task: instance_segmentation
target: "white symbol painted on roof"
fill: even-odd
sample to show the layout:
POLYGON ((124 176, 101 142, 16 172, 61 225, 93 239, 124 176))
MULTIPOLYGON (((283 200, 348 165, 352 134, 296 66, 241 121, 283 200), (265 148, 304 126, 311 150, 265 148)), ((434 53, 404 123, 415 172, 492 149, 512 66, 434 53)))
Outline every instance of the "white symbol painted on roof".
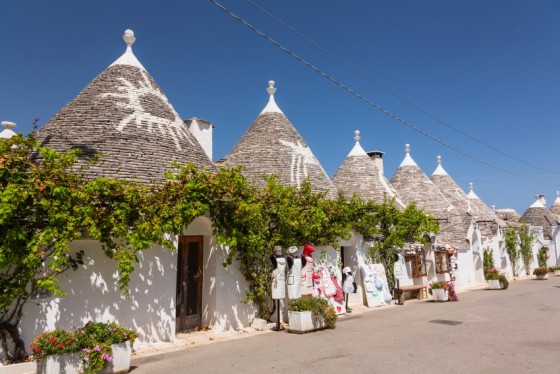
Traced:
POLYGON ((292 149, 291 173, 290 177, 291 179, 291 183, 295 183, 298 188, 300 186, 302 181, 308 176, 307 169, 307 165, 318 165, 318 162, 312 153, 309 147, 302 145, 299 140, 295 143, 282 140, 280 140, 280 143, 287 147, 292 149))
POLYGON ((128 125, 136 125, 137 128, 153 133, 154 125, 161 134, 169 134, 173 139, 178 150, 181 149, 180 139, 187 139, 192 146, 192 141, 187 133, 187 129, 166 97, 160 90, 154 87, 144 71, 141 70, 142 80, 138 82, 138 87, 126 79, 121 77, 117 79, 123 84, 115 88, 120 92, 106 93, 99 95, 104 98, 108 97, 125 100, 116 102, 117 106, 128 111, 132 109, 132 113, 122 119, 116 129, 117 131, 122 132, 128 125), (152 113, 142 105, 142 100, 149 96, 152 101, 159 99, 162 111, 169 114, 173 119, 161 117, 152 113))

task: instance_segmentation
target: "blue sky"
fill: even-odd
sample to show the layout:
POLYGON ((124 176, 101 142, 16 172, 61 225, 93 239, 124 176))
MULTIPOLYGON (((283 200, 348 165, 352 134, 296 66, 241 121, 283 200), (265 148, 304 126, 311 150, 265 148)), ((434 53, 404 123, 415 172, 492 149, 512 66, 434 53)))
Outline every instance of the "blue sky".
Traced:
POLYGON ((94 2, 21 0, 0 2, 0 120, 15 121, 19 132, 29 133, 33 119, 39 117, 41 126, 125 51, 122 34, 127 27, 135 31, 134 53, 159 84, 182 118, 198 117, 214 122, 214 159, 225 156, 267 103, 267 80, 276 80, 276 100, 331 177, 354 145, 354 130, 361 130, 363 148, 385 151, 385 174, 390 178, 404 157, 404 143, 410 143, 414 160, 429 175, 436 169, 436 155, 442 155, 444 168, 465 191, 473 181, 477 195, 490 206, 515 208, 521 214, 534 200, 534 194, 545 194, 550 206, 560 188, 559 147, 560 125, 560 1, 400 1, 252 0, 356 69, 477 141, 459 134, 408 105, 326 55, 246 1, 220 0, 223 5, 314 65, 373 102, 481 162, 446 147, 405 126, 349 94, 236 21, 208 0, 186 1, 145 1, 99 0, 94 2), (489 163, 522 176, 495 169, 484 163, 489 163), (480 141, 502 152, 483 146, 480 141))

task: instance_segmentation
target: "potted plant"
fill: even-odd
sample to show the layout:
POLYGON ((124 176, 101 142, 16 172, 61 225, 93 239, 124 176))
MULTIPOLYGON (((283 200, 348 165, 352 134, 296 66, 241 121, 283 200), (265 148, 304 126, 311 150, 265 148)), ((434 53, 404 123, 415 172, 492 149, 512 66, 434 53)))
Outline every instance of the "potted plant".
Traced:
POLYGON ((509 283, 505 275, 499 273, 497 269, 493 268, 489 268, 485 273, 485 277, 488 282, 489 286, 489 289, 507 289, 509 285, 509 283))
POLYGON ((549 271, 554 272, 554 273, 556 276, 560 276, 560 266, 553 266, 549 268, 549 271))
POLYGON ((37 362, 37 374, 53 374, 64 373, 68 374, 81 373, 125 373, 129 371, 132 351, 132 345, 137 336, 136 332, 114 322, 100 323, 88 322, 84 327, 75 328, 70 331, 58 329, 44 333, 36 337, 30 347, 37 362))
POLYGON ((538 267, 534 269, 533 273, 539 281, 540 280, 545 280, 547 276, 548 271, 547 267, 538 267))
POLYGON ((435 281, 437 282, 433 282, 430 286, 430 292, 433 296, 433 300, 437 302, 444 302, 449 300, 449 295, 448 291, 449 287, 448 283, 444 281, 439 282, 435 281))
POLYGON ((288 307, 289 321, 289 326, 290 332, 303 333, 325 328, 335 328, 337 317, 336 313, 333 307, 327 299, 319 298, 311 296, 302 296, 301 298, 291 300, 288 307))

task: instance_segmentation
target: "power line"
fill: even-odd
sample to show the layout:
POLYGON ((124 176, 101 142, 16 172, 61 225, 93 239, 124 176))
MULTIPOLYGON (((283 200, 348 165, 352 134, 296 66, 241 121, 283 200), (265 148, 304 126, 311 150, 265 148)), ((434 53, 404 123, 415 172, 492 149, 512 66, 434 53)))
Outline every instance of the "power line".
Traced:
POLYGON ((311 39, 271 13, 261 6, 250 0, 245 0, 250 4, 277 22, 291 31, 322 52, 326 54, 336 61, 392 96, 412 107, 430 118, 472 141, 508 158, 542 171, 552 174, 558 174, 558 172, 550 170, 523 160, 507 153, 468 134, 454 126, 448 122, 431 113, 390 89, 378 81, 372 78, 361 70, 343 60, 333 53, 311 39))
POLYGON ((412 124, 380 106, 323 71, 278 42, 259 30, 249 23, 226 8, 216 0, 209 0, 227 14, 246 26, 258 35, 270 42, 277 47, 302 63, 306 66, 341 88, 357 98, 398 122, 410 128, 435 142, 464 156, 487 166, 511 175, 535 181, 550 183, 558 183, 555 181, 534 178, 505 169, 474 156, 440 139, 417 127, 412 124))

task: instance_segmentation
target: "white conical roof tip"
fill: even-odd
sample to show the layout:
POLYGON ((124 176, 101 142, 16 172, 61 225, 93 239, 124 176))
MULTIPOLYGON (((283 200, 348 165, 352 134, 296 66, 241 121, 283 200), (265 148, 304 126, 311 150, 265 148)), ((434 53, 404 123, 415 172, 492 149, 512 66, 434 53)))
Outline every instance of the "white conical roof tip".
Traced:
POLYGON ((272 96, 273 95, 275 94, 276 90, 275 86, 274 88, 275 81, 271 80, 267 82, 269 86, 267 89, 268 94, 272 96))
POLYGON ((123 39, 128 47, 131 47, 134 43, 136 40, 133 30, 128 29, 124 31, 123 39))
POLYGON ((359 130, 355 130, 354 136, 354 140, 357 142, 361 139, 360 135, 360 131, 359 130))
POLYGON ((472 191, 474 190, 474 185, 471 181, 469 184, 469 190, 472 191))
POLYGON ((282 113, 282 112, 275 102, 274 95, 276 91, 275 85, 275 81, 269 79, 268 84, 267 91, 270 96, 269 95, 269 100, 267 104, 261 113, 261 114, 266 113, 282 113))
POLYGON ((410 144, 405 144, 405 153, 408 154, 410 153, 410 144))
POLYGON ((440 165, 442 164, 442 158, 439 154, 437 157, 437 164, 440 165))
POLYGON ((124 31, 123 39, 127 46, 124 54, 120 56, 117 60, 113 62, 110 66, 119 65, 127 65, 137 67, 143 70, 146 70, 134 55, 131 46, 135 43, 136 39, 132 30, 128 29, 124 31))
POLYGON ((14 128, 16 127, 16 123, 8 121, 2 121, 0 124, 5 127, 9 129, 14 128))

